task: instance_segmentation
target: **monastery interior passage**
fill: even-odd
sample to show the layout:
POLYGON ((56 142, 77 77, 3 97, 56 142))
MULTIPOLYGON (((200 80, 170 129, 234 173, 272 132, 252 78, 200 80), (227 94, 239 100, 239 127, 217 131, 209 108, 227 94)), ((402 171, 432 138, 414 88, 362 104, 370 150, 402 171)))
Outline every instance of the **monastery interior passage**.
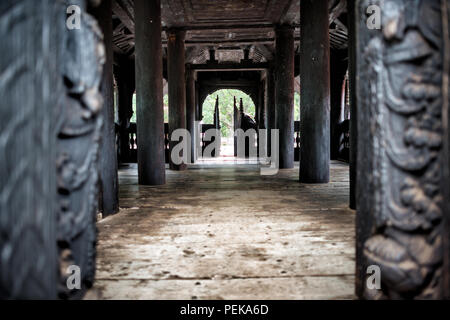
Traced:
POLYGON ((450 0, 57 0, 0 0, 0 8, 0 297, 4 299, 376 299, 448 299, 450 295, 450 137, 449 132, 450 0))
POLYGON ((99 234, 96 283, 86 299, 238 299, 354 299, 354 225, 355 213, 348 208, 348 165, 334 161, 331 166, 331 183, 324 185, 298 184, 297 169, 284 171, 278 175, 261 178, 258 166, 244 161, 226 162, 219 159, 217 163, 199 162, 184 172, 168 172, 166 185, 162 188, 138 186, 136 166, 119 171, 121 213, 98 222, 99 234))

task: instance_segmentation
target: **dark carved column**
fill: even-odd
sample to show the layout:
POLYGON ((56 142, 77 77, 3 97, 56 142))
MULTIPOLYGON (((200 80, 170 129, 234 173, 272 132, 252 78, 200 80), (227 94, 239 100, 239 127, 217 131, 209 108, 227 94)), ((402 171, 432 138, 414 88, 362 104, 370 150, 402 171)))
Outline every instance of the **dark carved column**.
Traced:
POLYGON ((350 153, 349 158, 350 168, 350 172, 349 176, 350 180, 350 190, 349 205, 351 209, 356 209, 356 190, 357 146, 357 106, 356 83, 356 30, 355 1, 347 1, 348 21, 348 60, 349 88, 350 116, 350 153))
POLYGON ((329 183, 330 141, 330 95, 329 36, 328 1, 324 0, 315 1, 309 0, 301 0, 301 45, 300 60, 301 96, 300 137, 301 141, 300 156, 300 181, 306 183, 329 183))
MULTIPOLYGON (((168 33, 168 70, 169 92, 169 132, 171 137, 173 132, 176 129, 186 129, 186 96, 185 73, 185 47, 184 43, 185 35, 185 31, 176 29, 178 30, 170 30, 168 33)), ((176 165, 170 159, 170 170, 186 170, 186 164, 176 165)), ((178 142, 171 142, 170 143, 170 151, 178 142)))
POLYGON ((444 200, 443 208, 444 216, 444 225, 443 248, 444 252, 443 277, 443 297, 446 299, 450 299, 450 109, 450 49, 450 5, 448 1, 442 1, 442 8, 443 46, 444 57, 443 55, 443 92, 442 96, 443 100, 442 106, 443 126, 444 131, 443 132, 443 151, 442 174, 441 184, 444 194, 443 196, 444 200))
POLYGON ((120 162, 125 163, 130 162, 130 140, 129 135, 130 121, 133 114, 133 95, 135 91, 135 61, 130 59, 127 57, 118 57, 118 64, 114 66, 114 70, 118 91, 118 114, 120 130, 119 133, 119 148, 120 162))
POLYGON ((136 81, 137 103, 137 132, 138 154, 138 170, 139 184, 146 185, 161 185, 165 183, 164 124, 163 95, 163 76, 161 30, 161 7, 160 0, 153 1, 139 0, 135 0, 136 38, 136 81))
MULTIPOLYGON (((58 213, 58 230, 57 241, 59 250, 61 278, 59 289, 59 296, 63 298, 80 298, 86 289, 91 286, 95 278, 96 236, 96 225, 98 196, 98 163, 103 121, 102 112, 103 100, 100 89, 103 72, 103 64, 106 59, 102 33, 94 18, 84 12, 81 16, 81 25, 79 30, 64 31, 65 36, 64 45, 64 60, 62 67, 61 79, 65 86, 65 95, 59 104, 58 155, 56 166, 58 181, 59 208, 58 213), (81 272, 82 290, 69 290, 66 283, 69 275, 68 267, 73 265, 78 266, 81 272)), ((78 4, 83 7, 85 1, 70 1, 70 4, 78 4)))
POLYGON ((448 1, 432 0, 411 2, 406 0, 383 0, 383 6, 391 9, 384 12, 380 30, 369 30, 366 25, 368 4, 381 5, 381 1, 359 1, 357 5, 357 87, 359 108, 365 112, 358 112, 358 178, 357 201, 357 295, 370 299, 386 298, 397 299, 435 299, 443 297, 444 280, 448 275, 448 269, 443 268, 443 239, 443 216, 448 217, 448 212, 443 211, 442 166, 443 155, 442 116, 444 101, 448 99, 448 84, 444 84, 443 69, 449 63, 444 61, 444 38, 442 21, 448 21, 447 14, 442 8, 448 7, 448 1), (370 289, 366 286, 367 268, 370 264, 380 267, 381 290, 370 289))
POLYGON ((277 129, 279 129, 279 145, 280 158, 279 169, 293 168, 294 164, 294 54, 294 30, 292 26, 279 26, 276 30, 276 42, 275 91, 276 117, 277 129))
POLYGON ((104 37, 105 53, 106 58, 101 86, 101 93, 103 97, 104 103, 102 111, 103 119, 102 138, 99 161, 101 186, 100 199, 101 210, 104 216, 110 215, 119 212, 117 158, 115 138, 114 105, 113 72, 112 13, 111 5, 113 0, 103 0, 100 6, 92 10, 91 13, 97 20, 104 37))
POLYGON ((266 100, 267 106, 267 126, 268 130, 267 135, 267 140, 268 156, 271 156, 271 130, 276 128, 276 118, 275 95, 275 80, 274 69, 272 65, 268 70, 267 75, 267 102, 266 100))
POLYGON ((98 168, 98 154, 102 121, 101 113, 102 99, 99 89, 103 70, 104 52, 102 35, 95 20, 87 14, 85 1, 32 1, 4 0, 0 6, 0 34, 4 51, 0 57, 0 68, 2 75, 0 82, 0 91, 4 104, 0 110, 0 157, 2 165, 0 169, 0 207, 2 219, 0 219, 0 298, 48 299, 80 297, 93 282, 95 273, 95 258, 98 168), (70 271, 66 268, 72 265, 80 267, 82 290, 69 291, 66 281, 70 271), (70 4, 79 6, 71 13, 80 15, 79 29, 67 29, 66 24, 66 12, 70 4))
POLYGON ((55 163, 57 151, 56 147, 57 127, 56 116, 60 111, 57 106, 64 93, 61 70, 58 64, 64 62, 60 45, 64 40, 65 26, 60 13, 65 12, 66 8, 52 0, 31 1, 23 0, 2 0, 0 7, 0 35, 1 39, 0 72, 0 95, 2 100, 0 110, 0 295, 0 299, 55 299, 57 295, 57 276, 58 263, 56 241, 58 208, 55 163))
POLYGON ((194 163, 195 161, 195 149, 196 151, 195 138, 196 134, 195 129, 195 87, 195 71, 191 69, 187 69, 186 92, 186 126, 191 135, 191 162, 194 163))

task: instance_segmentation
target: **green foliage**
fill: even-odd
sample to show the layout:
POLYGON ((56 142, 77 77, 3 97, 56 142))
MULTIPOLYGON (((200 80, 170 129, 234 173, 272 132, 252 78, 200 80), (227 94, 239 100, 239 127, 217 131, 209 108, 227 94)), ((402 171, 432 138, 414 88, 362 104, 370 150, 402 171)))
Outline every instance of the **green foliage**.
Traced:
POLYGON ((296 92, 295 91, 294 98, 294 121, 299 121, 300 119, 300 95, 296 92))
POLYGON ((216 98, 219 97, 220 124, 222 137, 229 137, 233 135, 233 121, 234 111, 233 109, 234 97, 236 97, 237 105, 238 109, 241 97, 243 100, 244 112, 255 118, 255 106, 251 97, 239 90, 233 89, 223 89, 215 92, 207 97, 203 105, 203 123, 208 124, 214 123, 214 113, 216 98))
POLYGON ((168 104, 169 106, 168 99, 168 94, 165 94, 163 98, 164 108, 164 122, 167 123, 168 123, 169 119, 168 118, 168 104))
POLYGON ((130 122, 132 122, 136 123, 136 94, 133 94, 133 107, 132 105, 133 114, 131 118, 130 122))

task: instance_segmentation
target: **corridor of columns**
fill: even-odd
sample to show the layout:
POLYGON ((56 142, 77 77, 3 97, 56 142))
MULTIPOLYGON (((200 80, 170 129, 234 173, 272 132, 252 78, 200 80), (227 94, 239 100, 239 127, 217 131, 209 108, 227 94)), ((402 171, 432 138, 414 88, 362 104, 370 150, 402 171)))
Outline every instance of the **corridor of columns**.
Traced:
POLYGON ((450 297, 450 137, 449 129, 450 29, 450 0, 38 0, 0 0, 0 220, 0 299, 441 299, 450 297))

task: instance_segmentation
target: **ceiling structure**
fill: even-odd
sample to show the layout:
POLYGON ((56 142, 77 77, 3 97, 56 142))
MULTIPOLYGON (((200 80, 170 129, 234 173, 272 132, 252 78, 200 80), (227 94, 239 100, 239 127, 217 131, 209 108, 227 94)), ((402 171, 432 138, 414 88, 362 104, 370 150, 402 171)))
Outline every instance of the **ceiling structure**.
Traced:
MULTIPOLYGON (((181 28, 186 30, 186 63, 203 64, 210 59, 210 50, 214 49, 215 58, 220 63, 240 63, 245 57, 244 51, 248 52, 248 58, 254 62, 266 62, 272 60, 274 55, 275 26, 281 24, 289 24, 295 27, 296 50, 299 51, 300 33, 300 0, 161 0, 162 6, 162 40, 165 48, 167 40, 166 31, 170 28, 181 28)), ((130 56, 134 56, 134 0, 113 0, 114 45, 116 53, 130 56)), ((329 0, 330 12, 330 44, 333 49, 345 49, 347 45, 346 6, 346 0, 329 0)))

